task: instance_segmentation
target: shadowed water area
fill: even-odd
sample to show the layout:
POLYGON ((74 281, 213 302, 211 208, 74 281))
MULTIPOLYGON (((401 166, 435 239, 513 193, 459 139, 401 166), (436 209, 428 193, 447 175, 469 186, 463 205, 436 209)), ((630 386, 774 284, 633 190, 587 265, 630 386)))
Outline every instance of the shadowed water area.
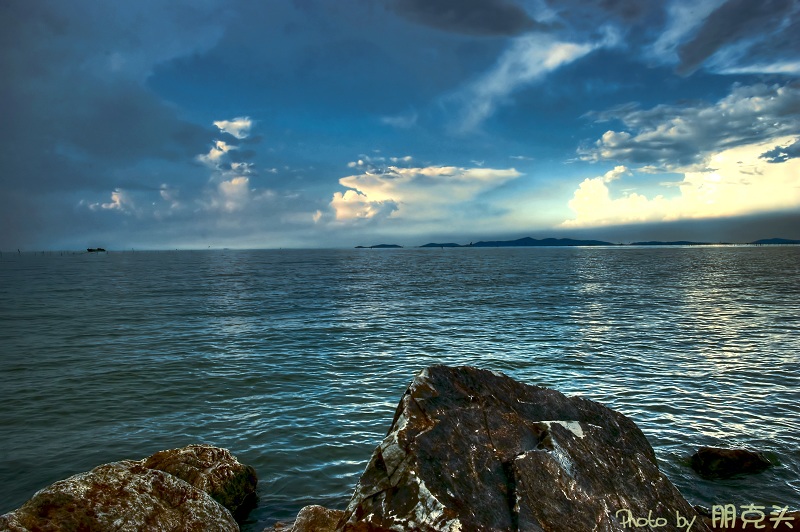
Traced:
POLYGON ((260 503, 244 530, 259 530, 276 519, 291 520, 302 506, 313 503, 343 509, 373 450, 385 434, 403 391, 416 372, 431 364, 470 365, 503 372, 518 380, 593 399, 626 414, 639 425, 656 451, 660 467, 692 504, 800 505, 800 246, 746 247, 405 249, 374 250, 115 252, 104 254, 1 254, 0 270, 0 514, 17 507, 45 485, 109 461, 143 457, 163 449, 201 442, 224 447, 258 471, 260 503), (701 446, 742 446, 764 451, 777 466, 759 475, 720 481, 701 480, 688 466, 688 456, 701 446))

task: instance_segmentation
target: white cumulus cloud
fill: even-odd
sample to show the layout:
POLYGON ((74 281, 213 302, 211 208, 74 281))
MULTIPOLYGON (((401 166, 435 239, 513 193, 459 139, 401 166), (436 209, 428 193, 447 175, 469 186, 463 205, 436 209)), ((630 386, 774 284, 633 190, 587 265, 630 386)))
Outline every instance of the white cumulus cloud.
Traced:
POLYGON ((795 137, 784 137, 723 150, 708 158, 708 168, 696 171, 686 171, 682 180, 677 183, 663 183, 663 194, 648 196, 634 192, 616 194, 611 183, 630 174, 625 167, 619 166, 603 176, 585 179, 578 187, 568 205, 574 213, 574 217, 561 223, 562 227, 590 227, 631 223, 734 216, 780 210, 800 209, 800 157, 773 162, 764 159, 763 154, 779 146, 790 145, 795 137), (678 195, 674 194, 674 185, 678 187, 678 195))
MULTIPOLYGON (((354 190, 348 190, 343 193, 339 192, 334 193, 330 206, 334 211, 336 220, 342 221, 364 219, 378 219, 390 216, 392 212, 396 211, 398 207, 396 202, 390 199, 379 200, 371 199, 367 195, 354 190)), ((315 221, 319 221, 322 215, 316 214, 314 216, 315 221)))
POLYGON ((196 156, 197 160, 211 167, 218 167, 222 161, 223 157, 230 151, 238 149, 238 147, 234 145, 230 145, 225 142, 220 140, 216 140, 207 154, 203 154, 196 156))
POLYGON ((214 125, 218 127, 221 132, 229 134, 240 140, 248 137, 253 123, 250 117, 238 117, 231 120, 225 120, 215 121, 214 125))
MULTIPOLYGON (((339 183, 350 190, 335 193, 330 205, 338 221, 389 217, 420 221, 446 217, 449 210, 522 175, 516 169, 468 168, 452 166, 399 167, 389 166, 379 172, 369 168, 362 173, 340 178, 339 183)), ((409 156, 401 158, 390 158, 396 160, 412 161, 409 156)))
POLYGON ((134 203, 131 195, 127 191, 117 188, 111 192, 110 202, 100 203, 101 202, 88 204, 89 209, 94 210, 105 210, 129 213, 134 207, 134 203))
POLYGON ((250 183, 248 178, 244 176, 238 176, 228 180, 222 181, 218 186, 219 195, 218 199, 219 201, 218 205, 225 211, 230 212, 241 210, 246 206, 250 199, 250 183))

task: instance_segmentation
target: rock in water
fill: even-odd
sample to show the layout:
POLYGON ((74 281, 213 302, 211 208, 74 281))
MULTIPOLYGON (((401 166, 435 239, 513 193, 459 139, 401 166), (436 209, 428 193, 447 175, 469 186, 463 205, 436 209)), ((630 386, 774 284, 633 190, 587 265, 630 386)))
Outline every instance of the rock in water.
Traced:
POLYGON ((294 523, 290 524, 276 523, 271 529, 267 529, 263 532, 335 532, 338 522, 341 518, 344 512, 340 510, 331 510, 318 505, 311 505, 302 508, 298 514, 294 523))
POLYGON ((574 532, 632 530, 639 518, 640 530, 649 528, 644 519, 660 530, 683 530, 708 531, 694 509, 658 469, 655 454, 642 432, 629 418, 594 402, 578 397, 569 398, 553 390, 522 384, 504 375, 469 367, 433 366, 421 372, 409 386, 398 407, 388 435, 376 449, 337 528, 341 530, 410 530, 433 531, 506 530, 574 532))
POLYGON ((212 499, 210 495, 167 473, 145 467, 141 461, 123 461, 102 465, 92 470, 55 483, 40 491, 16 511, 0 516, 0 530, 17 532, 69 530, 95 532, 114 530, 125 531, 207 531, 230 532, 240 530, 229 511, 212 499))
POLYGON ((38 492, 22 506, 13 512, 0 516, 0 530, 17 532, 70 530, 91 532, 116 531, 231 532, 240 530, 233 514, 243 515, 255 497, 256 480, 254 468, 239 463, 227 450, 205 445, 191 445, 184 448, 162 451, 140 461, 129 460, 102 465, 92 470, 55 483, 38 492))
POLYGON ((226 449, 205 445, 191 445, 183 448, 161 451, 144 460, 145 467, 169 473, 206 492, 215 500, 224 506, 235 516, 243 516, 254 506, 256 499, 257 476, 253 467, 242 464, 226 449))
POLYGON ((749 474, 761 472, 771 467, 771 463, 760 453, 742 449, 725 449, 709 447, 702 447, 690 458, 690 466, 703 477, 709 479, 717 479, 728 478, 740 474, 749 474))

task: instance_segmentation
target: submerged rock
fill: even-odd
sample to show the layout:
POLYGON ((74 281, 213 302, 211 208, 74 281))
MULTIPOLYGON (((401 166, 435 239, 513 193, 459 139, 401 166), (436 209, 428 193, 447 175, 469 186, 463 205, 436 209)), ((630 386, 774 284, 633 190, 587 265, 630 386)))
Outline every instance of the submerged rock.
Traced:
POLYGON ((199 530, 226 532, 240 530, 230 510, 223 505, 249 498, 244 493, 250 489, 252 468, 240 464, 227 450, 206 446, 190 446, 185 448, 163 451, 143 460, 114 462, 57 482, 39 491, 21 507, 0 517, 0 530, 17 532, 71 530, 92 532, 113 530, 126 531, 144 530, 186 532, 199 530))
POLYGON ((404 393, 387 436, 375 451, 336 530, 387 530, 457 531, 480 530, 614 531, 635 528, 636 519, 648 519, 661 530, 685 530, 691 522, 693 531, 708 531, 693 508, 658 469, 654 452, 641 431, 630 419, 595 402, 577 397, 569 398, 553 390, 522 384, 502 374, 466 367, 432 366, 419 374, 404 393))
POLYGON ((710 447, 702 447, 690 458, 690 465, 701 477, 708 479, 722 479, 741 474, 751 474, 764 471, 772 465, 762 454, 744 449, 726 449, 710 447))

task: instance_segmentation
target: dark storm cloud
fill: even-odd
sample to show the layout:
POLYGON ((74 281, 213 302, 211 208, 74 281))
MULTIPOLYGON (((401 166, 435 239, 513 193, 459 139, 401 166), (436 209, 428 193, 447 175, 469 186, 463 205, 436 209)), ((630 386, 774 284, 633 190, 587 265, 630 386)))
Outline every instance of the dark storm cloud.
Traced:
POLYGON ((611 13, 624 20, 633 21, 641 18, 653 8, 653 3, 647 2, 639 2, 627 0, 603 0, 594 2, 586 2, 584 3, 595 5, 607 13, 611 13))
POLYGON ((447 31, 472 35, 503 36, 515 35, 535 29, 542 29, 547 27, 534 20, 519 6, 507 0, 392 0, 390 7, 402 16, 421 24, 447 31))
MULTIPOLYGON (((144 157, 172 159, 191 156, 206 136, 206 129, 182 121, 175 111, 142 86, 141 80, 147 75, 149 62, 156 60, 162 52, 142 49, 136 38, 137 28, 119 28, 116 33, 106 26, 114 26, 114 21, 90 20, 90 15, 77 16, 69 11, 75 6, 37 4, 32 14, 30 5, 12 1, 3 3, 2 34, 6 35, 3 45, 9 45, 0 56, 4 76, 0 84, 0 97, 9 104, 4 113, 4 127, 0 135, 1 145, 14 144, 17 149, 7 155, 13 160, 32 154, 71 156, 78 159, 88 157, 129 162, 144 157)), ((148 33, 144 30, 139 37, 146 38, 148 33)))
POLYGON ((555 20, 551 22, 549 18, 543 19, 551 23, 551 31, 569 40, 589 36, 596 39, 600 35, 608 35, 609 30, 620 36, 625 36, 624 40, 636 48, 645 48, 652 38, 653 28, 662 26, 665 18, 665 3, 657 2, 620 0, 545 0, 547 7, 555 16, 555 20))
POLYGON ((770 39, 771 34, 777 33, 790 15, 797 17, 796 3, 792 0, 765 0, 761 1, 745 0, 729 0, 710 14, 696 32, 693 38, 678 48, 680 63, 678 70, 680 74, 687 75, 692 73, 714 54, 726 46, 750 38, 758 36, 770 39))
POLYGON ((564 18, 576 22, 583 18, 584 22, 596 25, 601 20, 607 21, 609 17, 628 23, 633 23, 642 19, 653 13, 661 13, 662 7, 659 2, 645 2, 625 0, 548 0, 547 4, 564 18), (587 19, 587 13, 594 13, 597 17, 587 19))
POLYGON ((217 39, 216 21, 206 16, 214 10, 213 1, 204 5, 208 12, 177 2, 166 7, 153 0, 115 5, 78 0, 68 3, 45 1, 34 3, 10 0, 0 3, 0 96, 3 128, 0 132, 0 184, 5 192, 0 199, 0 209, 5 213, 3 242, 27 240, 34 234, 68 232, 81 223, 74 210, 80 201, 107 201, 111 192, 124 184, 127 189, 156 190, 166 172, 174 172, 178 162, 192 159, 208 141, 213 129, 183 120, 176 109, 145 88, 144 81, 158 62, 208 46, 217 39), (153 162, 163 166, 155 171, 153 162), (159 7, 158 17, 151 15, 159 7))
POLYGON ((791 144, 787 146, 778 146, 773 149, 766 152, 759 157, 773 163, 779 163, 787 161, 794 158, 800 157, 800 137, 791 144))
POLYGON ((800 3, 797 8, 792 14, 786 16, 780 28, 776 28, 767 38, 754 44, 748 51, 748 57, 754 64, 768 64, 775 61, 776 56, 779 58, 784 58, 789 61, 797 61, 798 53, 800 49, 800 3))

